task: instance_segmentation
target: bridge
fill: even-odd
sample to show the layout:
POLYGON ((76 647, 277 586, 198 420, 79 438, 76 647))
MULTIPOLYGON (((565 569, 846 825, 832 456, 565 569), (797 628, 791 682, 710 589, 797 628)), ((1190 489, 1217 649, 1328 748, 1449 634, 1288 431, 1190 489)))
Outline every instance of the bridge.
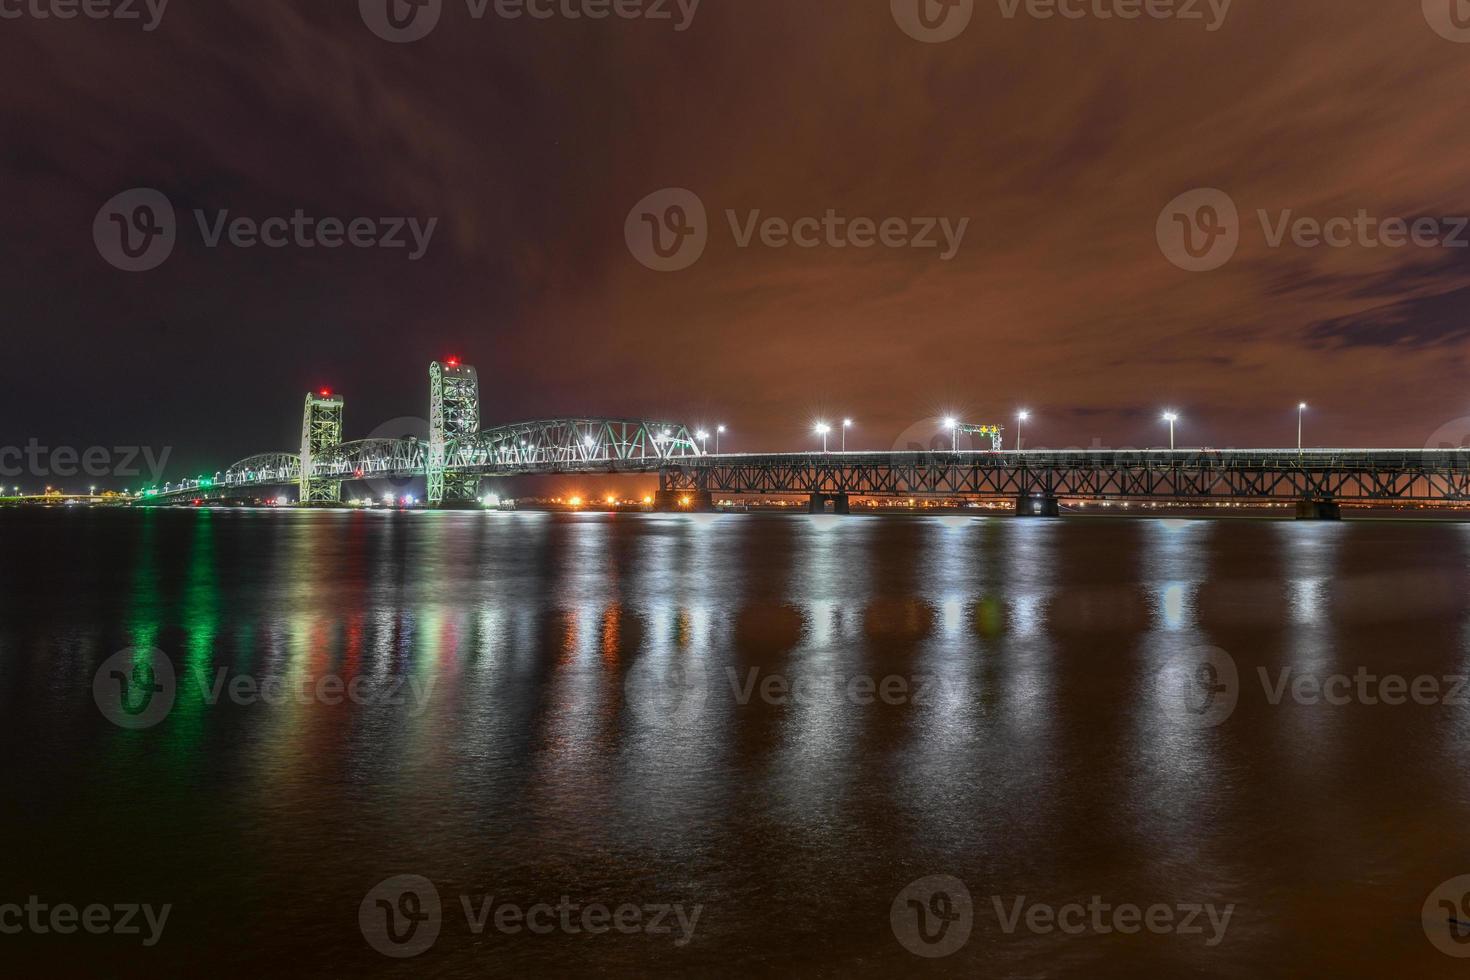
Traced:
POLYGON ((1290 503, 1302 518, 1335 519, 1343 502, 1389 505, 1470 503, 1470 451, 1455 448, 1412 450, 1002 450, 998 427, 966 427, 993 440, 989 449, 963 450, 956 445, 936 451, 708 454, 700 434, 679 423, 649 419, 563 418, 481 427, 477 371, 453 358, 430 364, 430 437, 343 441, 344 398, 325 389, 306 395, 300 449, 252 456, 214 474, 143 490, 135 502, 150 504, 257 498, 293 486, 302 506, 340 505, 344 483, 366 480, 424 478, 430 507, 470 506, 478 502, 482 478, 549 474, 658 474, 657 509, 712 509, 715 496, 806 496, 812 512, 849 513, 851 498, 975 498, 1012 500, 1021 516, 1058 516, 1061 500, 1290 503))

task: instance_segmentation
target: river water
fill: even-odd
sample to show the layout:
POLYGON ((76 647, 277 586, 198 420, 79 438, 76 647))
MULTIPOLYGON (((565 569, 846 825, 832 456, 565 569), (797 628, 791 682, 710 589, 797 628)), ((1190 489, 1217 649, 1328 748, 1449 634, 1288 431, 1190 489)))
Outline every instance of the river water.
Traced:
POLYGON ((0 958, 53 975, 281 975, 588 976, 1462 976, 1468 951, 1430 894, 1470 869, 1470 690, 1470 526, 1446 523, 992 517, 14 510, 0 512, 0 731, 6 741, 0 905, 0 958), (57 906, 96 906, 97 934, 52 917, 57 906))

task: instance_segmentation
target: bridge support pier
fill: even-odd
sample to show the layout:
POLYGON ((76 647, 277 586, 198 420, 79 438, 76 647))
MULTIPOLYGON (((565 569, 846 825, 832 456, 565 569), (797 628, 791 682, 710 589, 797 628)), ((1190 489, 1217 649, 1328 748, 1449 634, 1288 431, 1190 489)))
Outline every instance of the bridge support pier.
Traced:
POLYGON ((1015 516, 1032 518, 1037 517, 1060 517, 1059 499, 1055 496, 1022 494, 1017 497, 1015 516))
POLYGON ((657 490, 654 499, 654 510, 661 513, 672 512, 713 512, 715 508, 712 493, 708 491, 692 490, 657 490))
POLYGON ((1325 521, 1341 521, 1341 507, 1335 500, 1327 499, 1306 499, 1298 501, 1296 508, 1296 520, 1325 521))
POLYGON ((832 505, 832 513, 838 515, 850 515, 850 495, 845 493, 838 493, 834 494, 809 494, 809 514, 826 514, 828 502, 832 505))

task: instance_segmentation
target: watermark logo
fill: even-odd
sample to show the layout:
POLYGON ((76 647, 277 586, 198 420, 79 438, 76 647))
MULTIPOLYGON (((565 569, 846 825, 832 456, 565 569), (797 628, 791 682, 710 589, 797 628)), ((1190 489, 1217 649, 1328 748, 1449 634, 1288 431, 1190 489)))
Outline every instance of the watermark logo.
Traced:
POLYGON ((957 878, 946 875, 932 875, 911 882, 894 899, 890 908, 890 924, 895 937, 910 953, 927 958, 941 958, 953 954, 968 942, 974 925, 974 910, 968 887, 957 878))
POLYGON ((443 0, 359 0, 360 13, 365 24, 378 37, 391 43, 411 43, 422 39, 432 32, 439 22, 443 9, 443 0))
POLYGON ((1428 939, 1436 948, 1447 955, 1458 958, 1470 958, 1470 875, 1462 875, 1441 883, 1426 899, 1422 911, 1422 924, 1428 939))
POLYGON ((1130 902, 1114 903, 1094 894, 1087 903, 1072 902, 1059 905, 1030 901, 1027 896, 1008 896, 992 895, 991 902, 1002 930, 1007 935, 1012 935, 1023 929, 1030 934, 1047 935, 1058 932, 1068 935, 1136 934, 1144 931, 1156 935, 1202 936, 1206 947, 1216 947, 1224 940, 1236 906, 1232 903, 1222 907, 1209 903, 1150 904, 1146 906, 1130 902))
POLYGON ((633 257, 647 268, 661 272, 673 272, 687 269, 701 258, 708 244, 709 228, 706 210, 702 201, 694 192, 681 188, 667 188, 653 193, 639 201, 629 213, 625 222, 625 240, 633 257))
POLYGON ((1179 653, 1170 658, 1157 676, 1156 691, 1167 714, 1183 727, 1193 729, 1213 728, 1229 720, 1239 702, 1240 686, 1238 668, 1233 657, 1225 651, 1214 647, 1201 647, 1179 653))
MULTIPOLYGON (((757 246, 775 250, 791 248, 810 250, 823 247, 834 250, 875 248, 933 250, 941 262, 955 259, 964 241, 971 219, 930 216, 873 218, 863 216, 851 217, 830 207, 823 214, 791 217, 764 214, 759 208, 742 212, 727 208, 723 213, 734 246, 743 250, 757 246)), ((703 202, 693 191, 671 187, 648 196, 633 207, 625 221, 624 234, 628 249, 641 264, 660 272, 681 271, 700 259, 712 232, 703 202)))
POLYGON ((101 257, 114 267, 127 272, 144 272, 159 267, 172 253, 177 239, 177 219, 171 203, 162 192, 149 188, 135 188, 115 195, 99 209, 93 224, 94 241, 101 257))
POLYGON ((1446 422, 1430 434, 1425 444, 1424 465, 1440 471, 1447 470, 1462 472, 1470 469, 1470 416, 1463 416, 1446 422))
POLYGON ((1430 27, 1443 38, 1456 43, 1470 43, 1470 0, 1422 0, 1422 8, 1424 16, 1430 27))
POLYGON ((707 673, 701 664, 683 661, 660 663, 645 657, 630 669, 625 680, 625 696, 633 711, 644 723, 662 727, 687 727, 697 721, 704 713, 710 694, 710 685, 707 673))
POLYGON ((164 447, 161 453, 155 453, 152 447, 124 446, 112 447, 94 446, 79 450, 70 446, 47 447, 32 437, 25 446, 0 446, 0 477, 12 478, 19 476, 71 478, 80 475, 95 477, 135 478, 143 474, 137 466, 140 457, 147 465, 149 478, 155 482, 160 479, 171 452, 171 447, 164 447))
POLYGON ((173 906, 169 903, 156 907, 147 903, 90 904, 81 907, 68 903, 46 903, 38 895, 31 895, 25 904, 13 903, 0 904, 0 935, 15 935, 23 933, 38 935, 71 935, 80 931, 92 935, 140 936, 143 947, 155 947, 160 940, 173 906))
MULTIPOLYGON (((491 894, 460 893, 458 899, 467 932, 481 938, 490 930, 505 936, 565 934, 595 937, 610 933, 626 935, 672 936, 675 947, 683 947, 692 942, 704 905, 662 902, 613 904, 575 901, 564 893, 556 904, 540 901, 526 906, 491 894)), ((369 945, 384 956, 403 959, 420 955, 435 944, 445 923, 458 922, 445 916, 439 892, 431 881, 419 875, 400 875, 383 880, 366 894, 359 907, 359 928, 369 945)))
POLYGON ((428 950, 436 942, 442 926, 442 909, 439 893, 431 881, 419 875, 408 874, 391 877, 380 882, 369 891, 360 904, 358 918, 360 930, 370 946, 383 955, 395 958, 409 958, 417 956, 428 950))
POLYGON ((28 17, 37 20, 71 20, 80 17, 92 20, 139 21, 144 32, 151 33, 160 26, 170 0, 0 0, 0 20, 16 20, 28 17))
POLYGON ((1179 195, 1161 211, 1156 224, 1156 236, 1159 247, 1166 258, 1178 268, 1192 272, 1212 271, 1223 266, 1233 258, 1239 246, 1240 226, 1238 209, 1230 195, 1216 188, 1201 188, 1179 195))
POLYGON ((896 23, 909 37, 924 43, 942 43, 955 39, 967 29, 974 15, 975 0, 891 0, 891 12, 896 23))
POLYGON ((335 706, 348 703, 359 706, 406 708, 411 717, 419 717, 429 706, 437 678, 400 675, 377 677, 361 674, 348 678, 332 673, 290 675, 275 673, 258 676, 231 672, 228 667, 188 670, 177 676, 169 658, 159 650, 138 651, 129 648, 107 659, 94 676, 93 695, 103 715, 121 727, 135 729, 153 727, 168 715, 181 692, 212 708, 224 702, 240 706, 266 705, 276 707, 288 704, 335 706))
POLYGON ((106 659, 94 675, 93 686, 94 700, 104 717, 121 728, 135 730, 150 728, 163 720, 171 711, 177 692, 176 677, 172 663, 161 650, 128 648, 106 659))
MULTIPOLYGON (((193 223, 205 248, 216 249, 226 245, 237 249, 270 248, 335 249, 347 246, 355 248, 406 249, 408 261, 418 261, 426 254, 438 225, 439 218, 397 217, 318 218, 297 207, 292 214, 266 217, 233 216, 228 208, 211 212, 200 209, 192 210, 193 223)), ((94 242, 103 258, 117 268, 133 273, 157 269, 173 252, 179 233, 175 212, 167 197, 155 189, 137 188, 115 196, 98 212, 93 225, 94 242)))
MULTIPOLYGON (((1383 217, 1360 207, 1353 215, 1340 214, 1324 217, 1298 214, 1293 208, 1272 211, 1257 209, 1254 214, 1266 247, 1274 251, 1288 246, 1305 250, 1322 248, 1367 250, 1415 248, 1470 249, 1470 216, 1383 217)), ((1214 271, 1233 259, 1244 230, 1235 201, 1219 189, 1206 188, 1188 192, 1168 204, 1160 214, 1156 227, 1157 242, 1165 257, 1177 267, 1193 272, 1214 271)))
MULTIPOLYGON (((625 21, 643 20, 655 23, 670 22, 676 33, 683 33, 691 27, 702 0, 463 0, 470 20, 478 22, 493 14, 498 20, 511 21, 587 20, 600 21, 614 18, 625 21)), ((367 27, 378 37, 392 43, 411 43, 427 37, 438 25, 444 12, 444 0, 359 0, 360 14, 367 27)))

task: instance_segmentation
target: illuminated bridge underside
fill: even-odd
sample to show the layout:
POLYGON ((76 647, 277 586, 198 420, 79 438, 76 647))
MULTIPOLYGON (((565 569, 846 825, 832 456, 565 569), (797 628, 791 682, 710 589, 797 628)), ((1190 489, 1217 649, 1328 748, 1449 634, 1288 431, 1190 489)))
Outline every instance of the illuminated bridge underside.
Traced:
MULTIPOLYGON (((446 472, 469 477, 601 472, 652 473, 671 462, 696 458, 701 452, 690 431, 683 425, 646 420, 602 419, 558 419, 513 424, 482 430, 474 440, 446 445, 446 472)), ((344 443, 317 453, 312 460, 310 479, 347 481, 377 478, 407 478, 426 475, 429 444, 418 440, 373 439, 344 443)), ((279 452, 254 456, 238 462, 208 481, 190 480, 163 489, 151 499, 220 498, 284 487, 301 481, 301 455, 279 452)))
POLYGON ((979 497, 1051 497, 1082 500, 1275 501, 1319 500, 1418 503, 1470 501, 1470 451, 1452 450, 1327 450, 1306 452, 1263 450, 1152 452, 1127 451, 820 454, 706 457, 660 468, 660 490, 671 492, 707 491, 717 495, 843 494, 878 497, 974 496, 979 497))

